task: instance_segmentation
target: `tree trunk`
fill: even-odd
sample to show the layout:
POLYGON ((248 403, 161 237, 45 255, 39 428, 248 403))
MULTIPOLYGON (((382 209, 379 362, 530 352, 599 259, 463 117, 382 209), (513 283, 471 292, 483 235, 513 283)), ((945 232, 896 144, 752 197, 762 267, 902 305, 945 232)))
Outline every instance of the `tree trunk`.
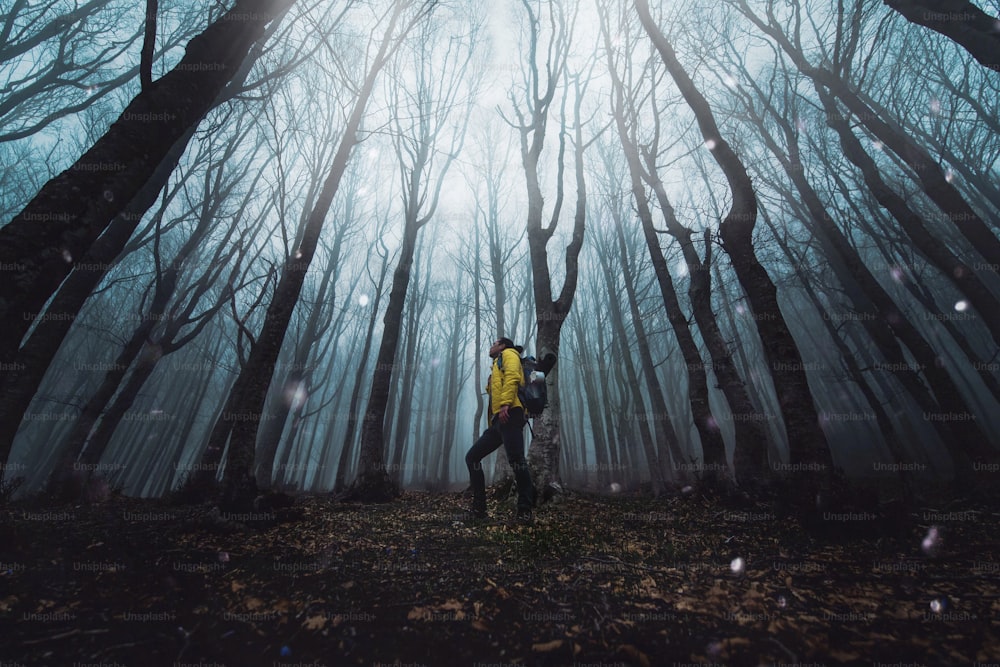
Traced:
MULTIPOLYGON (((565 252, 565 279, 559 297, 554 301, 546 245, 554 232, 561 202, 556 204, 551 223, 546 229, 542 227, 543 198, 538 179, 538 162, 544 139, 544 119, 536 126, 531 149, 521 151, 526 175, 528 198, 528 213, 527 228, 537 326, 536 357, 541 358, 550 353, 558 356, 561 329, 575 296, 578 279, 578 261, 583 242, 586 213, 586 189, 583 166, 584 147, 580 121, 580 99, 579 90, 574 112, 576 119, 574 161, 576 175, 577 195, 572 238, 565 252)), ((561 414, 557 383, 558 371, 557 365, 544 380, 550 385, 549 406, 534 422, 532 439, 528 455, 536 488, 543 488, 542 499, 560 489, 559 465, 560 429, 561 414)), ((561 200, 562 185, 560 181, 559 187, 561 200)))
POLYGON ((348 417, 346 429, 338 461, 333 489, 334 493, 339 493, 344 490, 346 477, 352 456, 353 447, 357 430, 359 405, 362 398, 362 383, 365 376, 373 339, 374 329, 383 293, 384 282, 388 272, 388 255, 384 254, 382 258, 378 282, 375 289, 362 352, 357 358, 359 362, 356 368, 350 402, 347 413, 348 417))
MULTIPOLYGON (((979 216, 965 200, 957 188, 952 184, 938 163, 925 150, 909 137, 885 121, 851 89, 843 79, 821 68, 805 68, 804 73, 808 75, 819 85, 825 87, 842 102, 858 119, 860 123, 887 147, 898 155, 913 172, 927 197, 936 204, 954 226, 984 258, 994 266, 1000 266, 1000 241, 979 216)), ((996 341, 1000 344, 1000 312, 994 311, 987 320, 996 341)))
MULTIPOLYGON (((341 398, 348 384, 343 381, 333 381, 334 371, 346 373, 346 369, 339 369, 331 358, 318 382, 313 380, 308 388, 310 395, 314 386, 318 389, 320 397, 314 409, 308 410, 308 401, 295 401, 299 405, 289 414, 292 420, 283 447, 279 447, 280 457, 277 457, 277 470, 281 473, 272 476, 272 488, 278 491, 303 490, 314 487, 317 479, 332 469, 328 448, 316 446, 318 434, 324 430, 321 425, 336 420, 335 416, 341 414, 341 398), (307 465, 294 465, 290 462, 297 456, 296 461, 305 457, 314 462, 307 465), (304 431, 302 426, 313 417, 317 417, 311 428, 304 431), (335 387, 330 395, 321 390, 331 386, 335 387)), ((325 345, 313 356, 317 359, 327 358, 329 349, 344 350, 340 344, 344 319, 348 309, 342 306, 335 333, 325 339, 325 345)), ((360 344, 359 339, 352 339, 344 358, 353 360, 360 344)), ((347 302, 352 298, 349 292, 347 302)))
MULTIPOLYGON (((636 204, 645 240, 663 303, 683 357, 688 379, 689 399, 692 413, 702 446, 703 460, 701 465, 675 454, 674 467, 684 473, 681 477, 688 477, 690 472, 697 472, 696 476, 707 481, 720 477, 728 478, 728 465, 726 459, 725 446, 718 423, 710 409, 706 370, 687 318, 681 308, 669 269, 654 228, 645 190, 638 172, 638 159, 634 152, 629 157, 633 197, 636 204)), ((654 413, 661 406, 653 405, 654 413)), ((623 124, 619 132, 626 131, 623 124)), ((627 154, 630 150, 623 144, 627 154)))
POLYGON ((885 4, 898 12, 912 23, 923 26, 949 38, 964 48, 979 62, 988 69, 996 72, 1000 71, 1000 32, 997 28, 998 19, 987 14, 971 0, 882 0, 885 4))
POLYGON ((593 374, 589 374, 590 380, 594 385, 593 404, 611 407, 598 420, 602 442, 607 452, 606 456, 609 474, 609 483, 621 483, 623 474, 621 450, 621 440, 618 434, 622 432, 623 417, 627 412, 627 408, 630 398, 622 362, 611 352, 614 346, 607 341, 605 327, 596 327, 597 344, 593 349, 599 351, 606 360, 610 361, 611 367, 606 369, 603 378, 610 378, 613 386, 609 387, 606 383, 602 386, 597 383, 593 374), (614 394, 618 394, 617 402, 614 394))
POLYGON ((99 463, 116 429, 134 402, 141 388, 152 374, 161 357, 159 345, 147 344, 140 359, 138 359, 125 384, 118 393, 116 398, 104 412, 99 424, 90 437, 88 442, 71 443, 81 447, 86 444, 79 456, 81 462, 88 466, 94 466, 99 463))
MULTIPOLYGON (((636 395, 635 416, 639 424, 639 431, 645 455, 650 468, 652 492, 656 495, 665 490, 666 482, 676 477, 685 478, 689 475, 677 475, 670 468, 670 462, 679 462, 683 459, 677 434, 660 384, 657 377, 647 332, 639 305, 635 279, 629 259, 620 208, 616 206, 612 211, 626 295, 636 340, 642 377, 650 400, 651 413, 647 415, 640 391, 636 395), (669 470, 669 475, 665 475, 665 469, 669 470)), ((638 390, 640 386, 637 373, 632 369, 633 363, 628 359, 629 384, 638 390)))
MULTIPOLYGON (((61 494, 63 485, 68 482, 73 482, 71 472, 74 463, 91 437, 94 427, 119 389, 132 364, 144 349, 148 355, 150 346, 148 338, 157 320, 148 317, 135 330, 132 336, 116 359, 105 372, 103 380, 97 389, 91 396, 76 419, 67 437, 58 447, 60 452, 57 464, 51 474, 49 487, 54 493, 61 494)), ((157 308, 155 301, 150 315, 162 314, 165 301, 157 308)))
POLYGON ((990 264, 1000 267, 1000 241, 951 183, 937 162, 920 146, 907 135, 882 118, 843 78, 823 67, 814 67, 776 24, 771 14, 767 24, 749 9, 744 0, 740 0, 742 12, 767 35, 771 36, 792 60, 799 71, 811 80, 827 114, 827 123, 837 131, 842 144, 849 143, 855 158, 848 158, 862 169, 867 183, 882 205, 890 210, 918 246, 956 285, 969 300, 995 341, 1000 345, 1000 301, 992 295, 973 270, 933 237, 902 197, 897 194, 882 180, 875 162, 864 151, 834 99, 841 101, 868 131, 903 160, 913 173, 927 197, 945 214, 951 223, 990 264), (866 166, 859 165, 854 159, 861 159, 866 166))
POLYGON ((239 393, 241 412, 247 417, 239 420, 233 425, 224 478, 226 503, 236 507, 249 506, 257 492, 254 470, 254 457, 260 416, 288 324, 300 294, 306 273, 314 255, 323 226, 344 174, 378 75, 386 62, 401 9, 398 5, 393 12, 378 51, 359 91, 328 174, 307 221, 299 246, 285 264, 264 321, 263 328, 251 350, 247 363, 240 376, 244 381, 239 393))
MULTIPOLYGON (((442 404, 444 421, 442 436, 444 443, 439 478, 446 489, 450 483, 451 461, 457 434, 457 415, 461 390, 465 382, 462 378, 462 368, 459 361, 464 359, 462 352, 463 344, 466 334, 464 315, 467 311, 467 307, 461 281, 456 285, 455 308, 453 312, 447 354, 441 361, 445 365, 448 378, 446 392, 442 404)), ((428 443, 418 443, 418 446, 426 447, 428 443)), ((432 401, 432 409, 435 409, 432 401)))
MULTIPOLYGON (((25 414, 45 375, 86 301, 106 275, 134 232, 145 211, 152 205, 179 161, 190 138, 194 132, 193 126, 168 152, 149 180, 125 210, 112 221, 107 231, 91 247, 83 259, 61 286, 46 310, 45 315, 18 351, 16 369, 0 380, 0 414, 9 415, 25 414)), ((6 461, 20 420, 7 418, 0 421, 0 462, 6 461)), ((10 334, 21 340, 23 332, 10 334)))
MULTIPOLYGON (((392 122, 395 129, 393 143, 403 189, 403 227, 399 263, 395 269, 383 324, 383 332, 373 376, 371 392, 362 428, 358 475, 345 495, 346 499, 381 502, 388 501, 400 495, 399 485, 387 473, 385 464, 387 433, 386 412, 400 337, 402 320, 419 231, 434 216, 445 175, 462 146, 467 126, 468 108, 463 118, 454 121, 451 113, 461 106, 456 97, 468 60, 462 61, 459 50, 451 51, 442 58, 432 57, 427 47, 432 34, 426 32, 421 34, 415 65, 418 72, 412 89, 405 90, 399 78, 394 79, 389 94, 398 110, 392 122), (453 130, 450 147, 437 147, 438 135, 448 124, 453 130), (433 159, 441 154, 441 165, 435 171, 433 159)), ((433 8, 433 3, 421 5, 427 12, 433 8)))
MULTIPOLYGON (((732 368, 728 352, 720 338, 711 308, 710 276, 691 244, 691 232, 679 224, 657 174, 655 163, 659 133, 659 111, 654 104, 653 112, 656 129, 652 146, 643 146, 647 165, 643 168, 634 134, 638 128, 629 126, 625 117, 634 118, 637 112, 632 92, 626 93, 624 84, 611 59, 613 51, 609 32, 606 28, 603 32, 612 78, 614 115, 618 136, 628 167, 633 197, 666 312, 684 359, 688 382, 691 411, 701 441, 703 455, 701 464, 675 457, 675 466, 686 472, 697 471, 697 477, 710 483, 732 480, 721 429, 711 410, 706 368, 695 340, 688 319, 683 312, 654 226, 644 182, 652 186, 670 232, 681 245, 688 268, 690 301, 704 341, 713 355, 713 366, 727 396, 737 397, 737 389, 743 387, 732 368)), ((743 431, 755 428, 754 422, 749 419, 737 424, 737 442, 744 440, 747 449, 762 448, 766 441, 758 435, 741 436, 743 431)), ((755 470, 744 471, 747 476, 759 477, 762 460, 755 470)), ((734 413, 747 405, 732 406, 734 413)))
MULTIPOLYGON (((299 402, 304 400, 309 391, 308 376, 294 360, 287 374, 277 376, 279 382, 275 384, 275 390, 269 391, 269 396, 261 415, 261 425, 258 432, 258 443, 255 464, 255 476, 258 489, 262 491, 272 490, 274 479, 274 465, 277 452, 287 425, 289 416, 292 412, 301 410, 302 406, 299 402)), ((283 365, 279 360, 277 366, 283 365)))
MULTIPOLYGON (((734 418, 735 445, 733 455, 733 465, 737 482, 751 488, 760 484, 768 474, 767 461, 767 435, 763 426, 763 417, 752 404, 743 381, 736 370, 728 345, 721 333, 716 316, 712 308, 711 270, 712 239, 710 230, 705 231, 705 257, 702 261, 692 240, 690 230, 679 223, 656 170, 655 155, 646 152, 646 177, 655 194, 669 232, 680 244, 689 274, 689 297, 696 322, 711 359, 712 369, 734 418)), ((725 457, 720 463, 725 464, 725 457)))
MULTIPOLYGON (((155 327, 163 321, 167 305, 174 296, 182 271, 211 228, 219 199, 214 197, 206 200, 197 226, 164 270, 156 263, 158 274, 152 285, 153 296, 148 311, 142 313, 141 321, 111 367, 106 372, 101 384, 78 416, 68 437, 61 446, 63 463, 75 460, 87 442, 95 425, 121 385, 132 364, 143 350, 148 355, 153 347, 152 334, 155 327)), ((74 305, 78 308, 106 270, 106 266, 96 270, 89 270, 80 274, 73 273, 64 288, 71 287, 66 293, 61 289, 56 299, 70 300, 81 297, 74 305)), ((95 246, 106 252, 125 242, 125 237, 120 235, 108 240, 107 233, 95 246)), ((53 481, 65 480, 68 471, 64 464, 53 471, 53 481)), ((125 228, 130 226, 126 219, 118 218, 125 228)), ((42 342, 54 342, 51 336, 44 336, 42 342)), ((108 432, 102 427, 108 439, 113 431, 108 432)), ((36 338, 32 335, 29 344, 36 338)))
POLYGON ((307 400, 313 369, 307 365, 313 346, 327 330, 336 301, 336 285, 346 222, 351 217, 348 211, 337 233, 318 288, 314 304, 292 355, 291 368, 282 378, 282 384, 272 402, 275 409, 264 412, 267 418, 262 430, 258 435, 257 469, 255 473, 258 487, 262 489, 271 489, 274 461, 290 412, 301 412, 307 400))
MULTIPOLYGON (((46 310, 44 318, 17 352, 19 371, 6 377, 0 384, 0 414, 23 414, 27 409, 53 359, 85 302, 127 247, 128 242, 145 213, 154 202, 174 171, 197 127, 195 122, 172 145, 123 211, 116 215, 106 230, 92 245, 61 286, 46 310)), ((212 103, 213 109, 238 93, 261 49, 261 38, 225 87, 221 90, 212 103)), ((15 420, 1 420, 0 425, 0 452, 9 451, 17 426, 15 420)), ((222 159, 230 158, 238 140, 233 140, 222 159)), ((181 183, 165 199, 163 206, 179 191, 181 183)), ((277 28, 273 22, 265 32, 264 39, 277 28)), ((223 197, 219 193, 211 199, 215 206, 223 197)), ((20 339, 24 334, 11 331, 10 336, 20 339)), ((261 169, 254 184, 265 172, 261 169)))
MULTIPOLYGON (((418 352, 420 335, 419 321, 427 300, 422 297, 419 279, 410 294, 403 345, 396 358, 402 361, 398 365, 396 395, 391 399, 395 407, 394 419, 387 419, 386 424, 394 424, 395 434, 388 468, 390 476, 397 486, 401 485, 405 445, 411 438, 411 426, 418 365, 428 371, 432 371, 431 360, 418 352)), ((437 415, 427 414, 419 426, 425 429, 436 419, 437 415)), ((434 381, 433 372, 430 377, 424 378, 429 382, 434 381)), ((429 284, 425 281, 423 289, 429 289, 429 284)), ((431 395, 437 395, 432 388, 431 395)))
POLYGON ((399 496, 400 490, 386 469, 384 424, 389 393, 402 326, 402 312, 405 304, 416 243, 417 229, 415 224, 406 224, 398 264, 394 272, 386 312, 383 318, 383 332, 373 374, 371 391, 362 426, 358 476, 348 490, 345 497, 365 502, 384 502, 399 496))
MULTIPOLYGON (((878 429, 892 457, 892 463, 913 463, 908 459, 906 450, 897 434, 891 418, 884 408, 882 401, 865 379, 855 354, 846 343, 831 318, 826 316, 827 312, 803 266, 807 265, 799 258, 795 257, 787 243, 781 238, 777 229, 767 221, 777 242, 784 252, 790 266, 794 266, 796 275, 800 281, 807 296, 818 312, 824 315, 821 319, 827 332, 837 349, 848 376, 865 398, 868 406, 875 416, 878 429)), ((912 490, 904 466, 900 466, 898 470, 903 489, 908 497, 912 490)))
MULTIPOLYGON (((200 299, 219 276, 216 271, 211 270, 185 290, 185 295, 191 294, 189 302, 182 307, 176 307, 162 316, 155 316, 164 321, 162 334, 155 340, 149 335, 142 338, 143 347, 141 353, 135 361, 125 385, 119 390, 113 402, 101 416, 101 421, 90 436, 79 458, 87 464, 93 466, 99 462, 121 421, 162 358, 178 350, 196 337, 201 332, 228 297, 225 288, 212 308, 192 320, 191 314, 200 299), (180 337, 181 328, 195 321, 199 323, 191 330, 180 337)), ((164 302, 173 291, 179 265, 175 264, 165 275, 159 286, 159 299, 164 302)), ((102 390, 117 386, 121 377, 113 377, 102 390)), ((70 442, 70 446, 77 450, 85 444, 83 438, 70 442)), ((210 264, 214 266, 222 264, 218 251, 210 264)), ((124 375, 125 366, 114 371, 111 376, 124 375)), ((89 414, 82 424, 88 427, 93 424, 89 414)), ((77 433, 79 438, 87 437, 82 427, 77 433)), ((162 304, 153 304, 154 312, 162 308, 162 304)), ((101 407, 106 403, 105 396, 100 396, 101 407)), ((235 277, 231 274, 229 280, 231 285, 235 277)))
MULTIPOLYGON (((795 129, 783 114, 769 106, 773 120, 783 129, 788 150, 786 155, 766 129, 762 119, 756 118, 756 125, 766 145, 781 163, 786 174, 795 187, 808 213, 802 220, 819 241, 851 304, 851 308, 887 362, 886 369, 897 378, 922 409, 946 444, 964 440, 970 435, 947 418, 947 413, 972 414, 946 368, 940 364, 933 348, 900 310, 835 223, 817 193, 808 182, 802 169, 795 129), (932 395, 904 355, 895 337, 906 345, 938 398, 932 395)), ((833 123, 841 127, 841 121, 833 118, 833 123)), ((848 128, 840 127, 838 131, 849 132, 848 128)), ((767 99, 758 91, 761 100, 767 99)))
MULTIPOLYGON (((594 381, 595 373, 583 371, 581 375, 580 387, 584 398, 585 411, 589 420, 594 445, 596 481, 599 489, 606 490, 610 482, 609 474, 611 469, 608 454, 608 442, 605 436, 602 414, 609 405, 609 398, 604 391, 599 393, 594 381)), ((587 340, 583 319, 579 317, 575 321, 574 333, 587 359, 608 358, 602 354, 604 348, 592 344, 587 340)), ((588 483, 593 481, 589 469, 583 469, 588 483)), ((611 370, 603 367, 598 376, 604 378, 611 370)), ((581 413, 577 418, 581 420, 585 417, 581 413)), ((587 364, 588 367, 596 367, 597 364, 587 364)), ((584 441, 581 446, 586 446, 584 441)))
POLYGON ((467 441, 472 444, 478 439, 486 408, 483 389, 485 383, 482 376, 482 365, 479 361, 479 351, 483 349, 482 304, 482 264, 480 250, 480 226, 476 224, 473 230, 473 311, 474 331, 473 384, 476 400, 476 408, 472 422, 471 438, 467 441))
POLYGON ((757 215, 756 195, 743 163, 721 135, 709 105, 677 60, 673 49, 654 22, 649 12, 647 0, 636 0, 636 6, 645 29, 682 94, 695 115, 707 146, 727 178, 733 197, 732 207, 720 226, 720 234, 737 276, 752 306, 755 323, 771 371, 789 438, 789 449, 793 465, 799 466, 796 472, 806 472, 801 476, 802 488, 826 484, 833 473, 833 463, 826 437, 821 429, 800 353, 778 306, 775 286, 755 255, 752 238, 757 215))
MULTIPOLYGON (((845 156, 861 170, 866 184, 882 206, 886 208, 900 224, 921 251, 945 274, 953 278, 960 289, 964 286, 975 294, 988 295, 988 291, 970 270, 965 274, 958 270, 951 272, 950 268, 964 266, 948 249, 930 234, 919 217, 899 194, 894 192, 882 179, 873 159, 865 151, 844 120, 837 117, 833 99, 817 85, 817 91, 828 111, 829 123, 838 134, 845 156)), ((965 408, 964 400, 945 370, 939 366, 934 352, 923 344, 918 333, 907 331, 908 321, 899 316, 891 324, 896 331, 902 329, 914 354, 919 354, 928 378, 935 378, 938 400, 946 413, 945 418, 935 418, 936 411, 932 411, 924 418, 933 421, 936 428, 940 429, 944 423, 958 438, 943 436, 946 443, 960 448, 966 455, 959 454, 960 461, 967 455, 974 460, 988 458, 989 452, 985 444, 988 439, 965 408)), ((959 463, 959 469, 971 471, 970 460, 959 463)), ((996 312, 1000 312, 1000 304, 996 304, 996 312)), ((872 293, 878 293, 871 285, 872 293)))
MULTIPOLYGON (((179 437, 179 445, 172 460, 172 464, 160 487, 154 495, 158 497, 174 489, 175 485, 182 478, 177 474, 182 468, 180 462, 194 429, 199 407, 203 402, 212 384, 212 377, 215 371, 215 364, 211 364, 204 376, 200 376, 197 385, 200 387, 192 403, 193 407, 187 422, 179 437)), ((222 354, 222 336, 218 338, 219 343, 207 357, 209 359, 218 360, 222 354)), ((184 477, 190 479, 191 474, 184 477)))
MULTIPOLYGON (((764 429, 768 435, 767 446, 767 461, 778 461, 787 447, 787 433, 782 423, 776 417, 780 412, 774 393, 770 389, 769 377, 763 379, 756 373, 749 352, 757 349, 753 346, 760 343, 755 329, 748 337, 741 332, 741 326, 735 315, 740 306, 734 307, 728 289, 720 289, 718 293, 722 302, 720 317, 724 316, 726 324, 731 331, 731 347, 734 351, 733 360, 741 369, 754 414, 759 414, 771 428, 764 429)), ((714 274, 716 284, 725 285, 719 263, 709 267, 714 274)), ((769 469, 773 469, 774 465, 769 465, 769 469)))
POLYGON ((0 264, 19 266, 16 279, 0 281, 0 317, 8 323, 0 337, 0 362, 10 361, 19 346, 29 320, 33 319, 95 240, 144 187, 175 143, 201 121, 221 92, 240 70, 254 43, 263 36, 266 26, 285 11, 295 0, 238 0, 234 7, 189 42, 185 54, 175 68, 138 94, 104 135, 66 171, 49 181, 20 213, 0 230, 0 264))

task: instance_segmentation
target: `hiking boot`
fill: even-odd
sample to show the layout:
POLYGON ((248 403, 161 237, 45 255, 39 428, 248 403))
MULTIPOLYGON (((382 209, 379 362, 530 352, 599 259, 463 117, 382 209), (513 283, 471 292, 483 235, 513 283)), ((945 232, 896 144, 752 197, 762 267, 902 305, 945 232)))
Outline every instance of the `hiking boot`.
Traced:
POLYGON ((515 525, 528 526, 533 525, 534 521, 532 510, 519 510, 515 517, 515 525))

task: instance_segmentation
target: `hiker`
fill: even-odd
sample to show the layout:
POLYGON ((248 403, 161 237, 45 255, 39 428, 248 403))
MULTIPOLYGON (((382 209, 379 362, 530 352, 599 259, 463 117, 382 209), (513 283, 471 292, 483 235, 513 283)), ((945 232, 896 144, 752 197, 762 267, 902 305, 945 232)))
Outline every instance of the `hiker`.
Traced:
POLYGON ((524 451, 524 439, 523 430, 526 423, 525 409, 518 397, 518 388, 524 383, 524 378, 520 356, 513 342, 508 338, 500 337, 490 346, 489 355, 493 360, 491 373, 487 381, 489 426, 466 454, 465 460, 469 470, 473 497, 471 516, 480 519, 487 518, 485 479, 481 461, 504 444, 508 460, 513 470, 518 490, 517 521, 530 524, 535 500, 535 493, 524 451))

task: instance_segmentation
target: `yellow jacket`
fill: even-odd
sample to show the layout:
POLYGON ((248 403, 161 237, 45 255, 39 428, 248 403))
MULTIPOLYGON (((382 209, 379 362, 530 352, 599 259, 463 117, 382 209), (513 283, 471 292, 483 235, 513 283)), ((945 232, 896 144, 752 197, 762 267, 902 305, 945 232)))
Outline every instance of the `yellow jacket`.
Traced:
POLYGON ((493 361, 491 374, 487 383, 486 390, 489 396, 491 416, 497 414, 504 405, 514 408, 523 406, 518 397, 518 389, 524 382, 524 376, 521 362, 517 351, 512 348, 506 348, 501 352, 502 362, 502 369, 498 366, 499 357, 493 361))

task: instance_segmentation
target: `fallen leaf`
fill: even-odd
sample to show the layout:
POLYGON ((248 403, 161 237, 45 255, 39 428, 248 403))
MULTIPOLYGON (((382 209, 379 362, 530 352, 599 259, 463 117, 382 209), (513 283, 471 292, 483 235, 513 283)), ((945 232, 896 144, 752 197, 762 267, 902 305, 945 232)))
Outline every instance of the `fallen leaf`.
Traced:
POLYGON ((407 616, 407 620, 431 620, 433 616, 429 608, 417 606, 411 609, 407 616))
POLYGON ((829 656, 842 662, 848 662, 855 661, 861 658, 861 654, 849 651, 831 650, 829 656))
POLYGON ((326 624, 328 619, 323 615, 315 615, 308 618, 303 622, 303 626, 307 629, 312 630, 317 630, 323 628, 326 624))
POLYGON ((619 650, 633 660, 638 662, 641 667, 650 667, 650 661, 647 655, 633 645, 622 645, 619 650))
POLYGON ((549 652, 557 649, 563 645, 563 640, 558 639, 543 643, 536 643, 532 645, 532 650, 538 652, 549 652))

